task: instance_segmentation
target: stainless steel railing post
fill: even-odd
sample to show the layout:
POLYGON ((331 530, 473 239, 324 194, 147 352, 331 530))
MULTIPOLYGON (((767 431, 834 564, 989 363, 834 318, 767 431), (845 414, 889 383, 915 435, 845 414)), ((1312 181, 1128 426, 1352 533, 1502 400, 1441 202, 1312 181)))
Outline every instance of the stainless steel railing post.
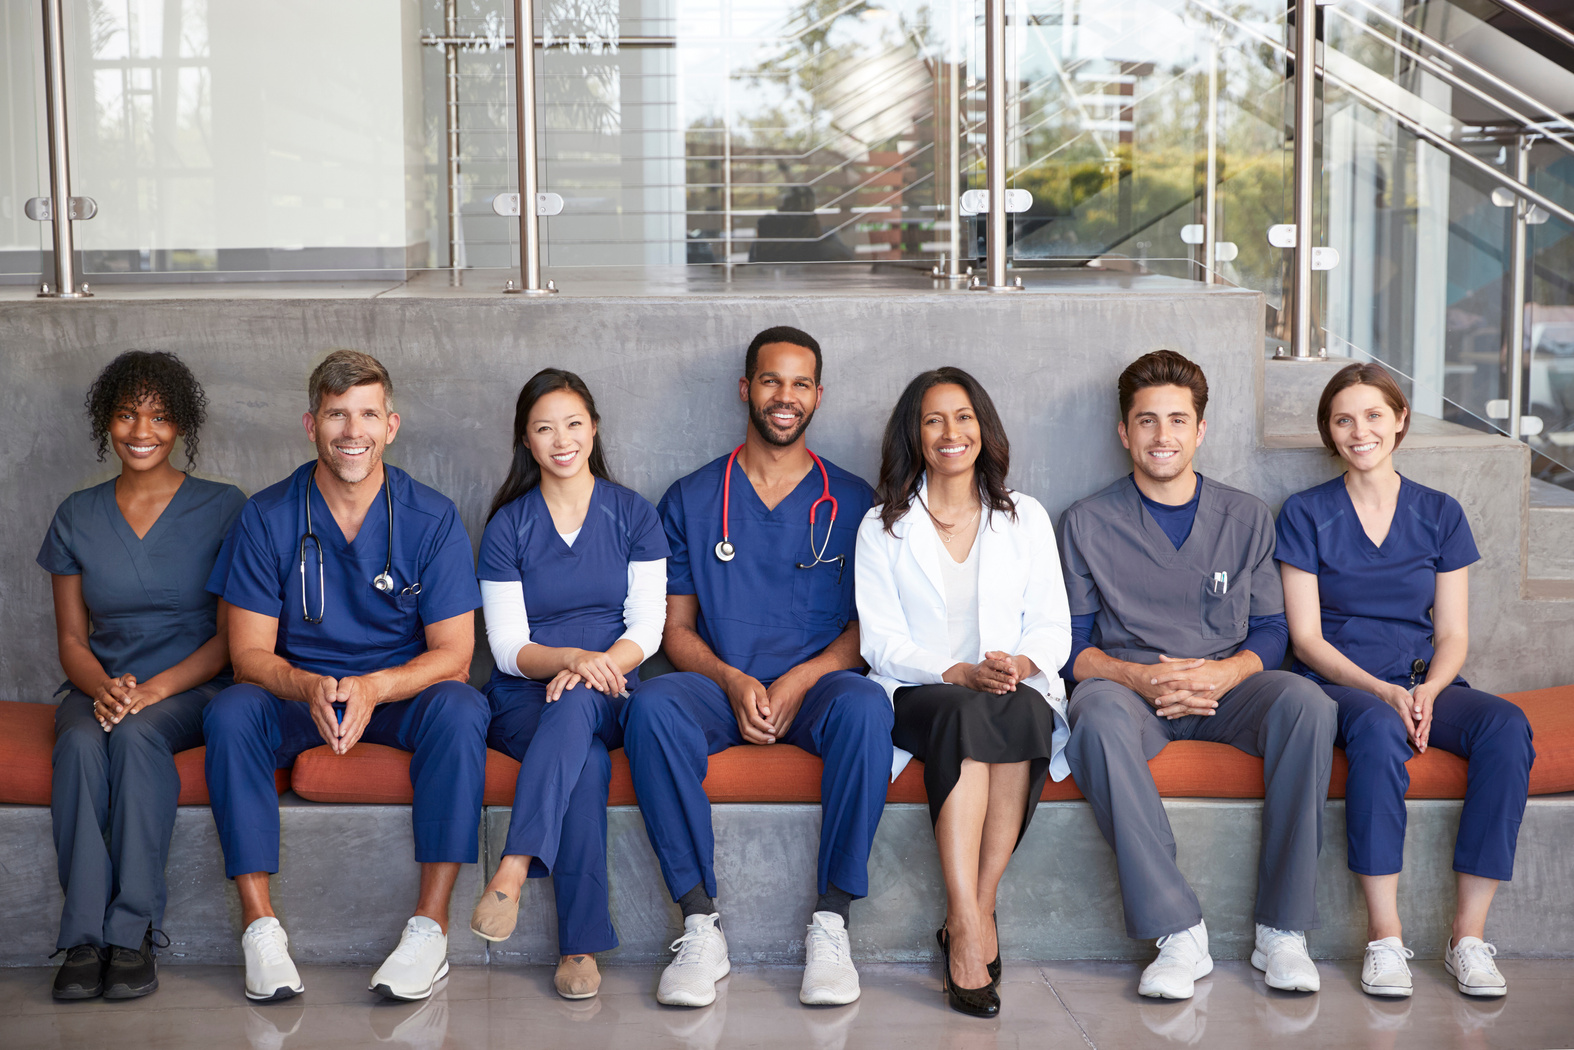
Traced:
POLYGON ((1315 63, 1317 13, 1315 0, 1295 0, 1295 70, 1293 148, 1293 218, 1296 239, 1292 257, 1292 285, 1291 350, 1293 358, 1304 359, 1316 356, 1312 346, 1312 254, 1315 243, 1313 232, 1313 195, 1316 175, 1314 131, 1316 86, 1315 63))
MULTIPOLYGON (((448 255, 447 261, 451 280, 457 285, 462 264, 462 226, 460 180, 460 152, 461 146, 459 96, 458 44, 450 42, 444 45, 444 79, 447 167, 448 255)), ((444 0, 444 22, 446 35, 451 40, 458 35, 458 0, 444 0)))
POLYGON ((1203 229, 1203 253, 1204 281, 1209 284, 1216 283, 1217 202, 1216 197, 1218 145, 1218 72, 1219 34, 1214 30, 1209 43, 1207 82, 1206 146, 1206 182, 1204 190, 1203 229))
MULTIPOLYGON (((1509 373, 1509 436, 1517 441, 1522 437, 1524 360, 1526 288, 1526 257, 1529 210, 1532 204, 1522 196, 1516 196, 1513 203, 1513 217, 1508 278, 1510 290, 1506 335, 1509 373)), ((1522 133, 1516 139, 1513 149, 1516 180, 1523 185, 1529 184, 1529 158, 1533 137, 1522 133)))
POLYGON ((982 291, 1019 291, 1021 284, 1007 284, 1007 243, 1008 235, 1006 201, 1007 111, 1005 27, 1005 0, 985 0, 985 86, 986 116, 985 128, 986 184, 988 195, 986 228, 987 278, 973 285, 982 291))
MULTIPOLYGON (((936 162, 944 166, 943 193, 937 193, 937 202, 944 207, 948 225, 947 250, 940 263, 931 269, 933 277, 950 281, 962 281, 971 278, 971 267, 964 267, 962 260, 963 222, 960 206, 961 188, 962 80, 965 75, 965 62, 962 41, 961 2, 950 0, 950 32, 943 61, 937 64, 940 74, 938 107, 944 114, 943 126, 946 145, 944 151, 937 151, 936 162)), ((965 31, 972 31, 970 18, 965 31)), ((937 120, 937 129, 943 124, 937 120)))
POLYGON ((540 255, 540 221, 537 202, 538 191, 536 85, 535 11, 534 0, 514 0, 516 111, 517 151, 519 183, 520 263, 523 288, 506 287, 504 291, 533 295, 554 294, 557 289, 550 282, 543 288, 540 255))
POLYGON ((53 298, 83 298, 91 295, 85 284, 78 287, 72 219, 72 213, 67 101, 66 96, 62 0, 43 0, 43 30, 46 118, 48 137, 51 217, 54 257, 54 284, 42 286, 38 296, 53 298))

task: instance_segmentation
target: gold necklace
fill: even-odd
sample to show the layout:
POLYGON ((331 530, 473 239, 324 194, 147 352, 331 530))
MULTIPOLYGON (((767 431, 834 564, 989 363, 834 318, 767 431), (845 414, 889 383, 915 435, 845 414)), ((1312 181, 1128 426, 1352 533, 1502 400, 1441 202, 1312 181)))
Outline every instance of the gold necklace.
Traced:
POLYGON ((981 503, 975 509, 973 516, 965 523, 955 527, 943 525, 926 506, 926 509, 943 543, 948 545, 977 520, 981 513, 981 503))

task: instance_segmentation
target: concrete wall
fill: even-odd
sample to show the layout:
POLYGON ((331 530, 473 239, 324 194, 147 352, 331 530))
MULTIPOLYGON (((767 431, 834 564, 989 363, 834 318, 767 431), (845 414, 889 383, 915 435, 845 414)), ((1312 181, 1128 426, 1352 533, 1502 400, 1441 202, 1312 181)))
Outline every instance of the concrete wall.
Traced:
MULTIPOLYGON (((375 964, 393 947, 416 896, 418 869, 412 860, 408 806, 320 806, 286 795, 282 812, 283 870, 274 880, 274 899, 298 962, 375 964)), ((1085 802, 1042 803, 1002 882, 999 904, 1002 954, 1012 960, 1147 959, 1152 944, 1125 938, 1114 860, 1085 802)), ((807 805, 725 805, 714 808, 719 898, 734 963, 801 963, 804 926, 812 906, 820 808, 807 805)), ((925 806, 888 805, 870 859, 870 895, 852 906, 852 946, 860 962, 906 962, 935 958, 934 932, 944 916, 943 883, 925 806)), ((1167 799, 1182 872, 1199 895, 1217 959, 1250 956, 1261 802, 1167 799)), ((1574 954, 1574 913, 1566 906, 1574 886, 1565 845, 1574 835, 1574 797, 1532 798, 1521 833, 1515 878, 1498 892, 1487 934, 1505 956, 1544 958, 1574 954)), ((164 958, 180 962, 238 964, 241 925, 234 885, 225 880, 214 826, 205 806, 180 809, 169 868, 169 906, 163 927, 173 942, 164 958)), ((0 806, 0 966, 42 965, 53 947, 61 904, 45 807, 0 806)), ((604 964, 650 964, 670 958, 667 946, 682 932, 680 912, 668 899, 637 808, 614 806, 609 815, 609 889, 620 948, 600 956, 604 964)), ((1441 958, 1454 908, 1452 849, 1461 803, 1452 801, 1411 802, 1401 909, 1407 944, 1422 958, 1441 958)), ((528 883, 515 936, 490 947, 464 928, 482 886, 482 868, 466 864, 454 896, 449 959, 462 964, 525 965, 557 960, 555 908, 550 879, 528 883)), ((1358 885, 1345 866, 1343 803, 1336 799, 1325 809, 1325 844, 1320 856, 1317 897, 1324 928, 1309 933, 1309 948, 1316 958, 1359 959, 1366 943, 1364 906, 1358 885)), ((511 811, 489 808, 483 818, 484 872, 494 871, 511 811)))
MULTIPOLYGON (((875 475, 883 423, 903 384, 920 369, 953 362, 973 371, 994 394, 1014 444, 1011 483, 1044 502, 1052 514, 1131 468, 1115 437, 1114 377, 1134 356, 1165 345, 1200 361, 1210 377, 1209 429, 1197 463, 1208 475, 1259 494, 1275 507, 1286 495, 1330 477, 1334 468, 1309 431, 1319 366, 1262 363, 1261 298, 1254 292, 1194 290, 1084 292, 995 297, 920 294, 532 301, 488 297, 154 301, 0 302, 0 428, 15 451, 0 463, 0 490, 18 496, 0 505, 0 584, 0 697, 45 701, 59 681, 47 575, 32 562, 53 510, 67 493, 113 475, 119 464, 94 462, 80 400, 94 373, 116 353, 132 347, 176 350, 204 381, 211 404, 199 472, 257 491, 313 455, 299 422, 307 373, 330 347, 352 346, 377 353, 391 368, 404 427, 388 458, 456 500, 474 541, 508 459, 512 406, 521 382, 549 363, 579 370, 598 397, 612 467, 622 480, 654 501, 674 479, 735 446, 747 423, 735 391, 743 349, 753 333, 770 324, 794 323, 824 340, 826 397, 810 432, 813 448, 869 479, 875 475)), ((1471 679, 1487 689, 1508 690, 1574 682, 1574 602, 1522 600, 1527 451, 1522 445, 1438 424, 1437 433, 1412 435, 1399 455, 1402 471, 1461 498, 1485 557, 1473 577, 1471 679)), ((477 647, 477 680, 489 669, 484 645, 477 647)))

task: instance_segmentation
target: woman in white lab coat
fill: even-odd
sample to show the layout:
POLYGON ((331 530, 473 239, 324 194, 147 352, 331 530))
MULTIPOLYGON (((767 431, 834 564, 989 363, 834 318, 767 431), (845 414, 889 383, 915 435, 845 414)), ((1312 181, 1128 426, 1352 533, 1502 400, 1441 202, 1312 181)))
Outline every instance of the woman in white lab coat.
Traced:
POLYGON ((970 374, 949 366, 920 374, 901 395, 886 428, 876 503, 860 526, 855 564, 862 654, 894 702, 896 746, 925 762, 925 783, 947 891, 946 925, 936 934, 946 957, 945 989, 953 1009, 989 1017, 998 1013, 999 952, 994 910, 996 890, 1011 855, 1032 816, 1047 773, 1061 780, 1070 772, 1061 753, 1069 733, 1059 669, 1070 653, 1070 619, 1052 526, 1039 502, 1005 487, 1010 446, 990 397, 970 374))

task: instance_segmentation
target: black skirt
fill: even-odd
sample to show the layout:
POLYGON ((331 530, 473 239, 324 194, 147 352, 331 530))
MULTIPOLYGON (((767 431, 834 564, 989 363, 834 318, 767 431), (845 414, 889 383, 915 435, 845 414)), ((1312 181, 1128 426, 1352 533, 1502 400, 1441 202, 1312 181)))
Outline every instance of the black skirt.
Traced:
POLYGON ((1020 684, 1013 692, 1003 695, 977 691, 950 683, 899 688, 894 695, 893 743, 925 763, 924 778, 932 825, 937 821, 944 802, 957 783, 963 758, 990 764, 1030 763, 1030 787, 1017 842, 1031 821, 1048 772, 1054 728, 1054 712, 1041 693, 1020 684))

